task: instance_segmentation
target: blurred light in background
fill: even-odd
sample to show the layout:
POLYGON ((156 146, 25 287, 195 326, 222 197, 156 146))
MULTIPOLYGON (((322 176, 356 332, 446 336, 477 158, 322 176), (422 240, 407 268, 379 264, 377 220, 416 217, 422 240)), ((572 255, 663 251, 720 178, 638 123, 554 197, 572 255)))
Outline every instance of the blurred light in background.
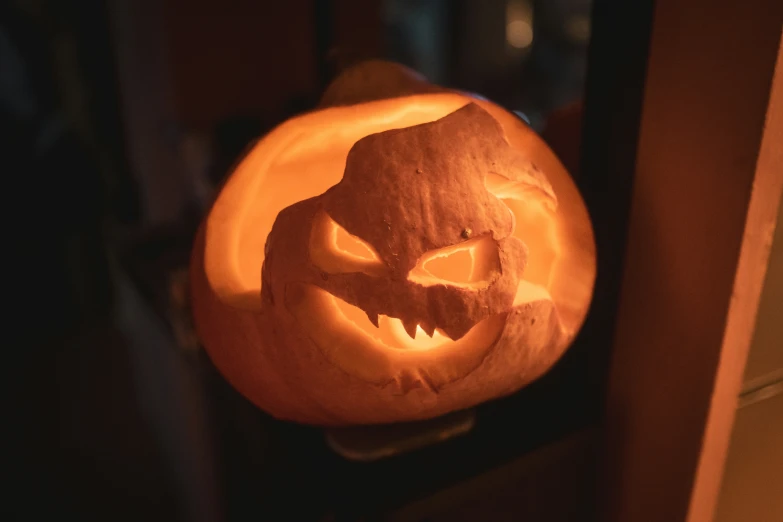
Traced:
POLYGON ((532 22, 532 9, 529 1, 525 0, 512 0, 507 3, 506 30, 506 39, 508 44, 515 49, 526 49, 532 44, 534 36, 532 22))

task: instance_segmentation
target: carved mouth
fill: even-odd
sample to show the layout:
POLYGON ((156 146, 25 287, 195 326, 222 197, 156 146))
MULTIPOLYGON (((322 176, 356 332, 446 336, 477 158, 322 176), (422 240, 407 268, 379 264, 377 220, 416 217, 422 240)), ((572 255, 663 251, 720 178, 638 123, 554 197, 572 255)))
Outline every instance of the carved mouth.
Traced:
MULTIPOLYGON (((506 323, 506 313, 491 316, 477 323, 465 336, 455 341, 436 329, 431 338, 419 326, 415 339, 410 337, 400 320, 380 315, 378 327, 373 325, 362 310, 313 285, 301 283, 288 283, 285 292, 285 305, 310 339, 315 343, 328 360, 348 373, 363 380, 383 386, 392 385, 398 393, 406 393, 416 387, 428 388, 436 393, 446 384, 463 378, 480 365, 500 337, 506 323)), ((547 291, 538 285, 521 281, 514 303, 515 308, 536 300, 550 299, 547 291)))
POLYGON ((286 286, 285 305, 309 337, 332 363, 358 378, 381 385, 393 385, 403 393, 417 387, 424 387, 436 392, 444 385, 464 377, 479 365, 500 336, 505 324, 505 313, 492 316, 476 324, 465 336, 455 341, 436 329, 431 338, 421 330, 414 340, 409 336, 399 319, 379 315, 379 327, 375 327, 362 310, 313 285, 298 283, 291 283, 286 286))

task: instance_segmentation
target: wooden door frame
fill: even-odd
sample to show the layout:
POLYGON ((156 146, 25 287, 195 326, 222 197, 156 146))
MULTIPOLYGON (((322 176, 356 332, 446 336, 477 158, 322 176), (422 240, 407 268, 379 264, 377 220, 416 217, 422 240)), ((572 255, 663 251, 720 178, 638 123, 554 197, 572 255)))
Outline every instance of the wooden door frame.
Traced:
POLYGON ((603 278, 606 296, 599 296, 594 306, 605 310, 600 328, 613 328, 613 343, 608 369, 601 521, 712 520, 775 224, 783 179, 783 67, 780 63, 783 4, 775 0, 728 1, 666 0, 632 3, 596 0, 586 101, 581 185, 590 208, 600 216, 596 221, 599 259, 599 289, 603 278))

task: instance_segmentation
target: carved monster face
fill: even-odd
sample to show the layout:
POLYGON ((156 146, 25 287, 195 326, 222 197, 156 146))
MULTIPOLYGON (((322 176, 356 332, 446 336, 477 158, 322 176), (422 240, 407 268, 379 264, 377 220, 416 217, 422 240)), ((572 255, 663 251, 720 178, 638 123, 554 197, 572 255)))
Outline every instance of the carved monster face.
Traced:
POLYGON ((256 405, 276 417, 310 424, 333 425, 385 423, 429 418, 509 394, 543 375, 564 353, 584 319, 591 298, 595 272, 594 242, 587 211, 573 182, 554 154, 525 123, 497 105, 458 94, 418 89, 416 94, 324 107, 286 121, 259 140, 237 166, 221 190, 195 241, 191 266, 191 301, 196 329, 212 361, 229 382, 256 405))
MULTIPOLYGON (((517 330, 515 341, 523 342, 524 329, 507 327, 508 316, 550 300, 547 289, 524 278, 530 254, 525 238, 524 222, 517 223, 510 201, 518 207, 529 202, 554 215, 557 199, 543 174, 518 151, 509 146, 498 122, 481 107, 472 103, 432 123, 373 134, 360 139, 349 152, 343 179, 322 195, 293 204, 279 213, 266 243, 262 282, 262 308, 279 350, 309 350, 314 345, 328 361, 354 377, 401 395, 418 386, 436 392, 473 371, 487 356, 501 336, 517 330)), ((560 333, 559 319, 550 307, 539 319, 547 322, 544 342, 552 342, 560 333)))

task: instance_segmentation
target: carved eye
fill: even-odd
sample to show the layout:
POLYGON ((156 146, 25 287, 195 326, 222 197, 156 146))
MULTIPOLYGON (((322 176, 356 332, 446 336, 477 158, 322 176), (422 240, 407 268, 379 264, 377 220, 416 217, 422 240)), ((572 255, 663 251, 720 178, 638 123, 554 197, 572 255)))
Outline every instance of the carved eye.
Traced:
POLYGON ((481 236, 461 243, 428 252, 419 259, 416 265, 409 273, 409 280, 425 286, 444 284, 471 289, 479 289, 487 287, 500 269, 497 244, 490 236, 481 236))
POLYGON ((383 275, 386 271, 386 267, 373 247, 364 241, 348 232, 336 222, 325 212, 320 212, 315 218, 311 232, 309 248, 312 262, 321 270, 329 274, 360 272, 373 276, 383 275))

